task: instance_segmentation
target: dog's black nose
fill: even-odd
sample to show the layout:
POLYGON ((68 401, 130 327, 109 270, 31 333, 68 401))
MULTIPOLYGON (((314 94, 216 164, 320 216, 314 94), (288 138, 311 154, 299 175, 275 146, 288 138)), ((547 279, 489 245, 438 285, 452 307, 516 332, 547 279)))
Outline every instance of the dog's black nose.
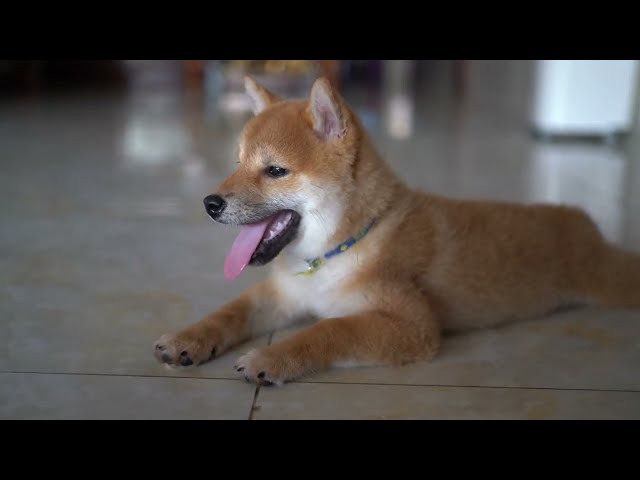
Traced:
POLYGON ((220 196, 216 195, 210 195, 206 197, 205 196, 204 201, 205 208, 207 212, 212 218, 216 218, 223 211, 226 206, 226 202, 220 196))

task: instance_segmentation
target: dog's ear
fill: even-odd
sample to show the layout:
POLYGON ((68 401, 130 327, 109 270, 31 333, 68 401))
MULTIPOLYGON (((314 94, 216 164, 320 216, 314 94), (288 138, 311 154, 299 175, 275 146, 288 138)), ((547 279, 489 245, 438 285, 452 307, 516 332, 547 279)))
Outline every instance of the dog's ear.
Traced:
POLYGON ((324 139, 337 139, 342 137, 346 132, 346 127, 339 96, 333 90, 329 82, 326 78, 319 78, 314 83, 311 90, 309 105, 313 123, 314 130, 324 139))
POLYGON ((279 101, 280 101, 280 98, 257 83, 251 78, 249 76, 245 76, 245 88, 247 93, 251 100, 253 113, 257 115, 264 110, 270 105, 279 101))

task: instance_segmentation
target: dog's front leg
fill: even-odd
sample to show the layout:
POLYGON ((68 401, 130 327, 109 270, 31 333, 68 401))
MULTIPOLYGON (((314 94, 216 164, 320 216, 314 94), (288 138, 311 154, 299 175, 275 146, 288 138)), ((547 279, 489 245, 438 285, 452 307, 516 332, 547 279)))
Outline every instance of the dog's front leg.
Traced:
POLYGON ((286 325, 295 319, 293 312, 285 310, 280 306, 277 290, 267 281, 250 289, 240 296, 198 322, 189 326, 175 334, 164 334, 154 345, 154 353, 157 359, 171 366, 188 366, 201 364, 212 359, 237 344, 255 336, 268 332, 274 328, 286 325))
POLYGON ((279 384, 338 365, 398 365, 420 359, 430 359, 437 353, 440 343, 440 330, 429 307, 423 303, 413 308, 400 308, 393 312, 389 309, 368 311, 355 315, 323 320, 281 341, 265 347, 252 350, 238 360, 235 368, 248 379, 260 384, 279 384))

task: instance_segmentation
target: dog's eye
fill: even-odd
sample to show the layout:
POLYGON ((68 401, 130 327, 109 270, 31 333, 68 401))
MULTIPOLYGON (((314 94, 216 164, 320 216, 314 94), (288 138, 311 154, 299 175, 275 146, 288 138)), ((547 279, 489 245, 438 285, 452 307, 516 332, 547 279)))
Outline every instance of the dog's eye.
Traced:
POLYGON ((275 178, 277 177, 281 177, 285 176, 288 172, 288 170, 284 168, 276 166, 271 166, 266 169, 267 176, 268 175, 275 178))

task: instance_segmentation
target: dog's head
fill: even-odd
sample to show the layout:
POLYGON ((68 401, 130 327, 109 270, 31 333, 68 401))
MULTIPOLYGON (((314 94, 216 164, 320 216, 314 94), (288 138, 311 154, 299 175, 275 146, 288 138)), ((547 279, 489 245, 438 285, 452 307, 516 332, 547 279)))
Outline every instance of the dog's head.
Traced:
POLYGON ((226 278, 235 278, 247 264, 262 265, 271 261, 287 246, 300 257, 312 257, 319 254, 338 227, 353 184, 352 166, 356 153, 358 138, 357 127, 350 109, 324 78, 318 79, 313 86, 308 100, 283 100, 246 77, 245 84, 255 115, 245 126, 240 138, 238 169, 204 200, 206 211, 218 223, 244 225, 225 262, 226 278))

